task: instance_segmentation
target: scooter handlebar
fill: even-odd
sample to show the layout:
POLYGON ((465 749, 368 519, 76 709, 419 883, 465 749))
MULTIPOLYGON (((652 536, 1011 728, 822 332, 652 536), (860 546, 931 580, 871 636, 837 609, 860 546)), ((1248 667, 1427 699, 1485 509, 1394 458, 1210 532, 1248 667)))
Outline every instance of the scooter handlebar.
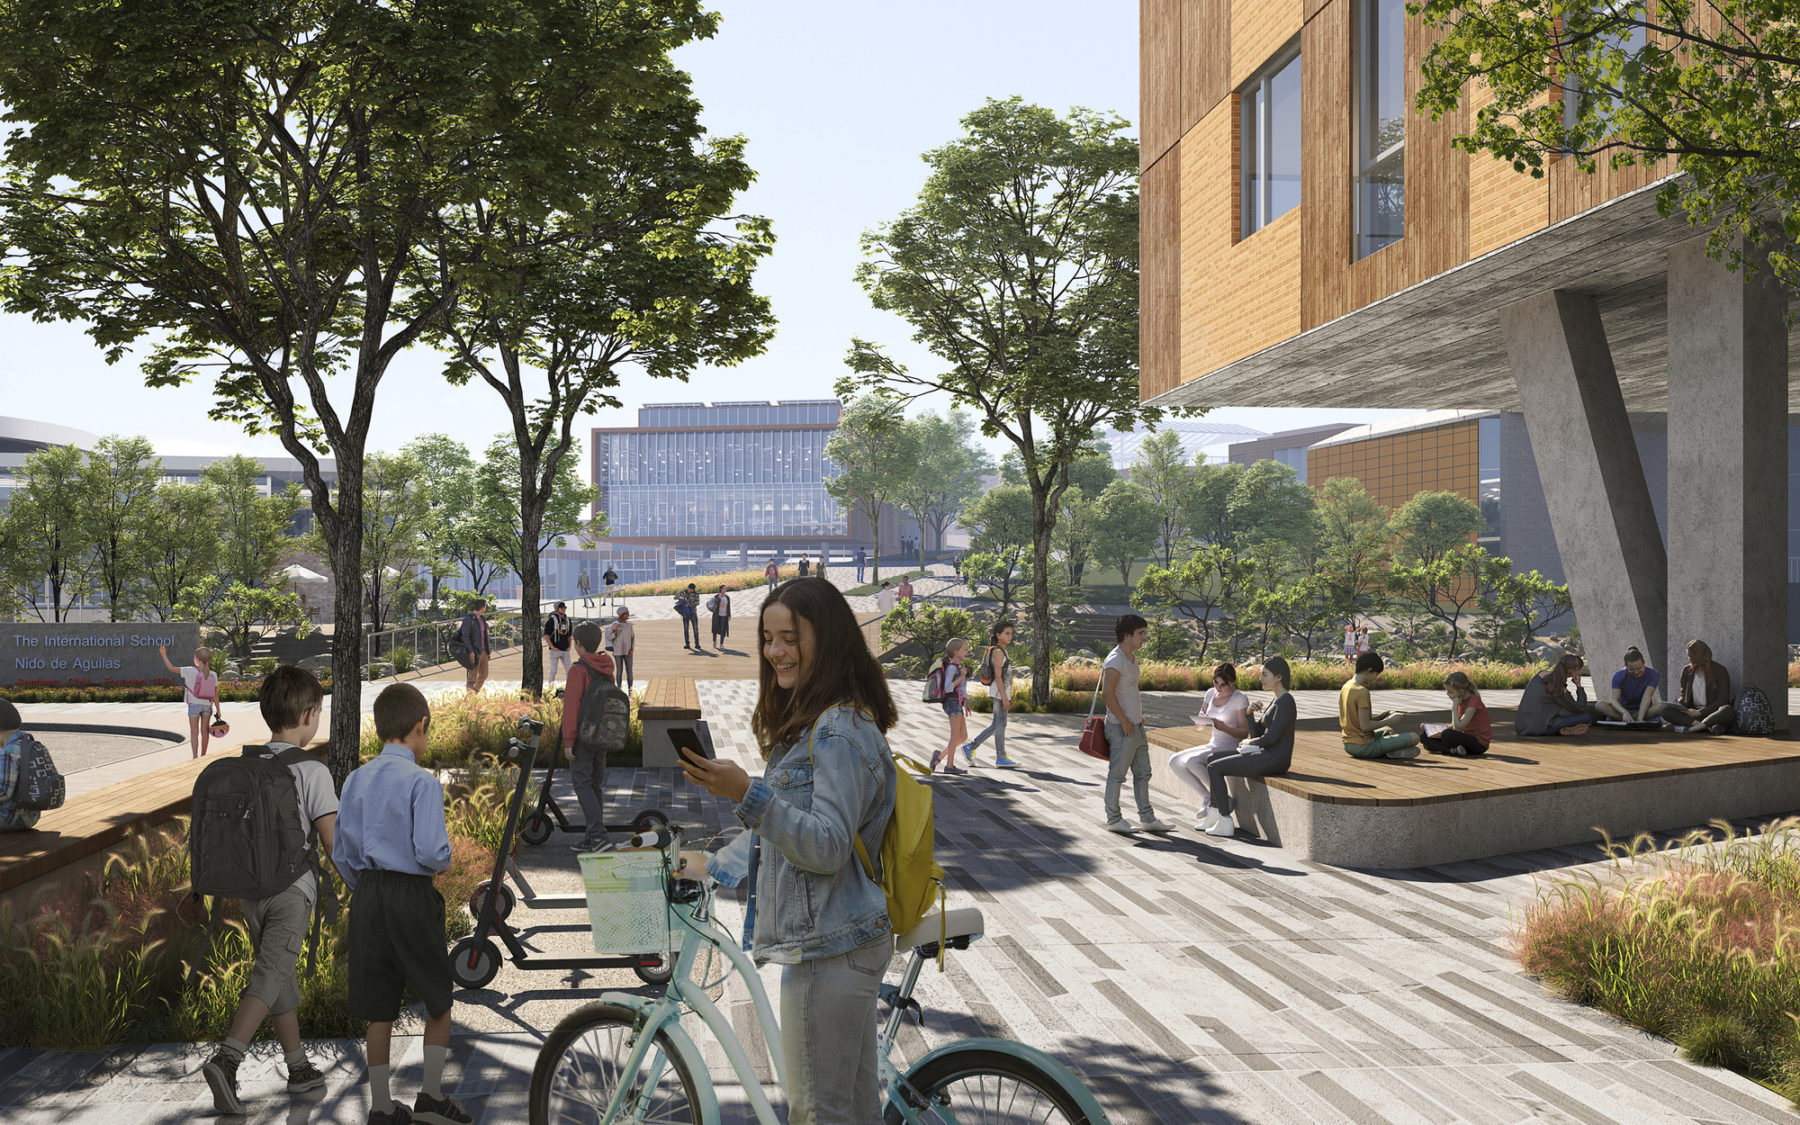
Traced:
POLYGON ((666 851, 676 843, 678 835, 671 826, 663 825, 638 833, 632 837, 629 846, 635 848, 654 848, 666 851))

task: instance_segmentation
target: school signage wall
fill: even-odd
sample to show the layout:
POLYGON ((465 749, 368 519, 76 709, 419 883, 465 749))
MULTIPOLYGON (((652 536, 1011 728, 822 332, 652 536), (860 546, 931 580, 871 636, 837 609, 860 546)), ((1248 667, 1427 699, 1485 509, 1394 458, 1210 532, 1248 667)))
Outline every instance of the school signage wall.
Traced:
POLYGON ((170 662, 178 667, 190 663, 199 638, 197 623, 137 623, 62 624, 0 623, 0 685, 57 686, 119 686, 179 682, 164 666, 157 646, 167 645, 170 662))

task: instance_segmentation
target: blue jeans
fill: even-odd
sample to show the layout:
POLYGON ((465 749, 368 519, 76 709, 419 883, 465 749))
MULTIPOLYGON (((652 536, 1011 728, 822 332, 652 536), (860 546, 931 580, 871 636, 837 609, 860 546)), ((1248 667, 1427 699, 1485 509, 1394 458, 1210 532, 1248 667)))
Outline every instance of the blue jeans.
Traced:
POLYGON ((586 752, 570 749, 570 776, 575 795, 583 814, 586 835, 602 838, 606 833, 603 811, 602 787, 606 768, 606 756, 604 752, 590 751, 586 752))
POLYGON ((1146 821, 1154 819, 1155 815, 1150 796, 1151 765, 1146 728, 1138 722, 1130 735, 1124 735, 1122 726, 1108 714, 1104 727, 1110 751, 1109 769, 1104 792, 1105 815, 1108 823, 1121 821, 1120 801, 1122 786, 1127 770, 1131 773, 1139 820, 1146 821))
POLYGON ((697 615, 682 614, 681 618, 683 625, 684 645, 688 644, 691 630, 691 644, 697 647, 701 644, 697 615))
POLYGON ((839 955, 785 965, 782 972, 780 1030, 786 1067, 790 1125, 877 1125, 883 1117, 877 1066, 877 994, 893 951, 893 937, 885 935, 839 955))
POLYGON ((1009 712, 1006 708, 1001 707, 996 699, 990 724, 967 744, 971 750, 979 746, 991 733, 993 737, 997 761, 1006 758, 1005 744, 1005 735, 1009 712))

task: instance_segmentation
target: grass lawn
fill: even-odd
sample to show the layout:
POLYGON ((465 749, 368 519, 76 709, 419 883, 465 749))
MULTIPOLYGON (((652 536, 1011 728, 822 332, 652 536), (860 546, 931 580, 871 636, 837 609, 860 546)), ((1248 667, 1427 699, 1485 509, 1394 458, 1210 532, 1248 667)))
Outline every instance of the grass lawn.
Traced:
MULTIPOLYGON (((902 572, 887 572, 882 575, 881 581, 891 583, 896 586, 905 579, 914 579, 927 576, 929 572, 922 570, 910 570, 902 572)), ((873 595, 880 591, 880 582, 873 582, 858 587, 847 589, 842 592, 847 596, 873 595)))

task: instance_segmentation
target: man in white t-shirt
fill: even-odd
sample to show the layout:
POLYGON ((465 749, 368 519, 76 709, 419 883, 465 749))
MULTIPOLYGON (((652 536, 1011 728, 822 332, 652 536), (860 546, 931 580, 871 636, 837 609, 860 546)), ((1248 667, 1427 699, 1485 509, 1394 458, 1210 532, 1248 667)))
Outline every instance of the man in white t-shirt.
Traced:
POLYGON ((629 620, 629 610, 622 606, 617 609, 616 621, 606 629, 605 640, 607 648, 613 655, 618 679, 623 679, 628 693, 634 685, 632 669, 635 646, 634 630, 629 620))
POLYGON ((885 615, 895 607, 897 600, 897 596, 890 583, 884 581, 877 595, 877 601, 880 612, 885 615))
POLYGON ((1147 640, 1147 621, 1137 614, 1127 613, 1118 618, 1114 631, 1119 644, 1108 656, 1102 667, 1102 689, 1106 710, 1104 728, 1110 752, 1109 770, 1104 792, 1105 826, 1110 832, 1129 833, 1135 829, 1123 818, 1120 809, 1121 790, 1126 771, 1131 771, 1140 827, 1149 832, 1171 832, 1174 826, 1158 819, 1150 800, 1151 764, 1139 690, 1140 668, 1135 655, 1147 640))

